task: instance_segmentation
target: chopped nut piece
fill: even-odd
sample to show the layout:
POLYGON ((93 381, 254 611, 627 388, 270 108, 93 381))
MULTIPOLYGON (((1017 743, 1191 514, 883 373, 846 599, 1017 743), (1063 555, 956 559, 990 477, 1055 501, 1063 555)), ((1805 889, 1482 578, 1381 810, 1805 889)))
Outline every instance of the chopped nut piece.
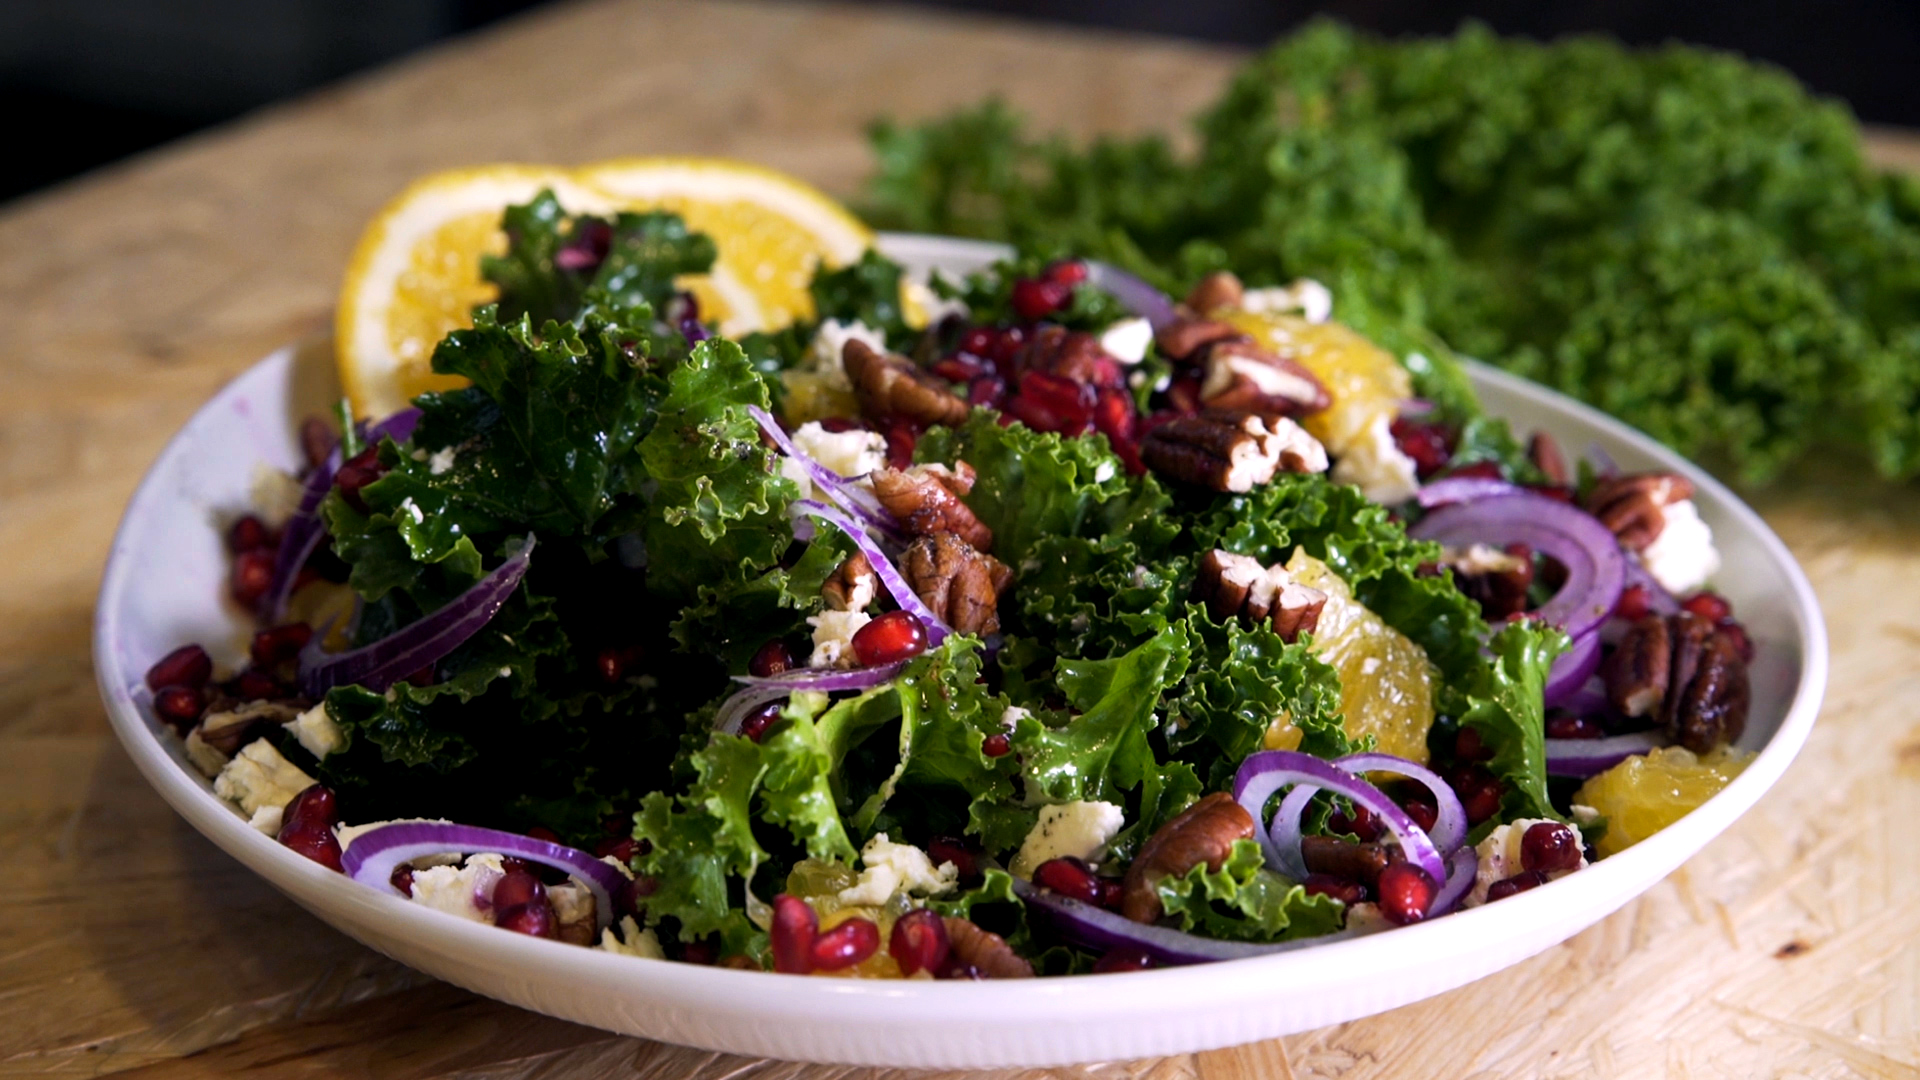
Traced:
POLYGON ((1187 360, 1205 347, 1219 342, 1233 340, 1246 340, 1246 335, 1229 324, 1201 318, 1181 318, 1156 331, 1156 342, 1163 356, 1176 360, 1187 360))
POLYGON ((1195 598, 1204 602, 1217 622, 1237 617, 1250 624, 1269 620, 1275 633, 1291 644, 1300 634, 1312 631, 1327 600, 1325 592, 1297 583, 1281 564, 1265 568, 1255 559, 1216 549, 1202 558, 1194 591, 1195 598))
POLYGON ((1612 531, 1623 548, 1634 551, 1641 551, 1658 538, 1665 526, 1664 508, 1691 498, 1694 486, 1685 477, 1668 473, 1642 473, 1602 480, 1587 498, 1587 509, 1612 531))
POLYGON ((1314 374, 1296 361, 1243 341, 1222 341, 1208 350, 1206 376, 1199 393, 1203 407, 1230 412, 1249 412, 1267 416, 1298 416, 1326 409, 1331 402, 1330 393, 1314 374))
POLYGON ((1091 384, 1099 382, 1100 362, 1104 354, 1098 339, 1090 333, 1067 330, 1058 326, 1046 326, 1039 329, 1020 353, 1019 371, 1040 371, 1060 376, 1077 383, 1091 384))
POLYGON ((1743 733, 1751 698, 1750 679, 1747 666, 1734 639, 1730 635, 1715 632, 1708 640, 1694 677, 1676 697, 1677 705, 1669 732, 1685 747, 1698 753, 1706 753, 1719 744, 1735 741, 1743 733))
POLYGON ((877 595, 878 579, 864 553, 856 552, 850 556, 822 583, 821 594, 829 611, 863 612, 877 595))
POLYGON ((921 600, 956 631, 981 636, 998 632, 997 601, 1013 576, 1010 568, 991 556, 980 553, 955 534, 946 531, 916 540, 907 550, 900 566, 908 583, 921 600))
POLYGON ((904 471, 889 468, 876 471, 870 478, 874 492, 884 508, 912 535, 927 536, 942 532, 954 533, 978 551, 990 551, 993 541, 993 531, 978 519, 959 497, 973 489, 973 471, 963 466, 959 472, 936 465, 920 465, 904 471))
POLYGON ((1601 671, 1611 704, 1627 717, 1649 716, 1665 700, 1670 680, 1671 646, 1667 621, 1659 615, 1649 615, 1635 622, 1604 662, 1601 671))
POLYGON ((970 411, 965 401, 953 395, 942 381, 922 372, 907 358, 877 351, 859 339, 849 339, 843 347, 842 362, 864 416, 876 421, 903 419, 922 426, 961 424, 970 411))
POLYGON ((1329 875, 1373 886, 1392 858, 1387 848, 1379 843, 1356 843, 1329 836, 1303 836, 1301 842, 1301 856, 1309 872, 1329 875))
POLYGON ((1255 825, 1251 816, 1225 791, 1207 795, 1161 827, 1144 843, 1124 878, 1121 912, 1127 919, 1151 925, 1164 913, 1154 886, 1164 877, 1184 875, 1195 866, 1205 863, 1211 871, 1217 871, 1231 853, 1234 842, 1255 836, 1255 825))
POLYGON ((1474 544, 1465 549, 1447 549, 1441 564, 1452 570, 1456 586, 1465 594, 1478 602, 1489 620, 1499 620, 1526 610, 1529 590, 1534 578, 1534 565, 1530 553, 1521 544, 1505 550, 1482 544, 1474 544))
POLYGON ((1573 474, 1557 441, 1547 432, 1542 431, 1532 434, 1528 448, 1529 457, 1551 485, 1570 486, 1573 482, 1573 474))
POLYGON ((1240 307, 1244 292, 1244 286, 1238 277, 1230 271, 1216 271, 1205 276, 1196 284, 1185 299, 1186 307, 1204 316, 1220 310, 1240 307))
POLYGON ((1035 974, 1030 963, 1013 951, 1003 938, 979 927, 967 919, 949 916, 943 920, 949 940, 951 956, 961 964, 974 968, 984 978, 1031 978, 1035 974))
POLYGON ((1612 704, 1628 717, 1656 716, 1669 737, 1700 754, 1721 743, 1736 740, 1743 732, 1750 704, 1750 678, 1735 639, 1708 620, 1684 611, 1672 616, 1649 615, 1635 622, 1600 670, 1612 704))
POLYGON ((236 753, 242 745, 250 741, 257 725, 269 723, 283 724, 298 717, 302 710, 290 704, 265 700, 256 700, 239 706, 231 711, 211 712, 204 716, 196 730, 199 737, 208 747, 230 756, 236 753))
POLYGON ((1328 468, 1325 448, 1295 422, 1281 417, 1270 422, 1259 416, 1210 413, 1173 419, 1150 430, 1139 448, 1143 460, 1155 471, 1175 480, 1224 492, 1244 493, 1270 481, 1277 471, 1320 472, 1328 468))

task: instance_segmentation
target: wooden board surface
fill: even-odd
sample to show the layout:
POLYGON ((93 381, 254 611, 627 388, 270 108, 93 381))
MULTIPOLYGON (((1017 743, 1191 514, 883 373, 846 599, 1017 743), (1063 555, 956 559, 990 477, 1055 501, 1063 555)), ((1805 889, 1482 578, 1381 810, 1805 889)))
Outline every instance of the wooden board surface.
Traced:
MULTIPOLYGON (((0 290, 10 314, 0 348, 0 822, 0 1076, 804 1078, 881 1076, 878 1072, 750 1061, 626 1039, 525 1013, 433 982, 354 944, 297 909, 189 829, 146 786, 110 737, 87 650, 93 596, 118 512, 164 440, 220 384, 275 346, 324 332, 345 258, 366 217, 410 178, 433 169, 488 160, 580 161, 630 153, 722 153, 790 170, 845 195, 870 168, 860 131, 877 108, 917 118, 998 90, 1044 126, 1081 134, 1171 127, 1215 94, 1237 54, 1171 42, 866 9, 615 1, 548 11, 0 210, 0 290)), ((1804 753, 1766 803, 1647 896, 1564 946, 1461 990, 1383 1016, 1260 1045, 1179 1058, 1050 1071, 1043 1075, 1106 1077, 1898 1077, 1920 1072, 1920 863, 1903 847, 1920 807, 1920 496, 1837 473, 1791 481, 1755 500, 1806 566, 1829 614, 1835 656, 1828 704, 1804 753)), ((1920 141, 1892 134, 1872 140, 1879 161, 1920 166, 1920 141)))

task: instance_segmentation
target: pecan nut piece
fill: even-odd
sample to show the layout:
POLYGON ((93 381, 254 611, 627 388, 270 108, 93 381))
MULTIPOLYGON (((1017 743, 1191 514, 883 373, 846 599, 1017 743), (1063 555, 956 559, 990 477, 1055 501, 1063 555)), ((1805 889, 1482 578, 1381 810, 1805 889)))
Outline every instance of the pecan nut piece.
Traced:
POLYGON ((1574 481, 1574 475, 1557 441, 1548 432, 1540 431, 1531 436, 1528 446, 1528 456, 1551 484, 1563 487, 1571 486, 1574 481))
POLYGON ((1736 641, 1708 620, 1686 611, 1667 617, 1650 615, 1636 621, 1605 661, 1601 672, 1611 703, 1628 717, 1655 717, 1666 734, 1688 749, 1701 754, 1742 735, 1750 706, 1750 677, 1736 641))
POLYGON ((1220 310, 1240 308, 1245 292, 1243 284, 1237 276, 1229 271, 1216 271, 1205 276, 1194 286, 1185 299, 1187 308, 1204 316, 1220 310))
POLYGON ((1328 390, 1312 372, 1292 359, 1241 341, 1222 341, 1207 351, 1206 374, 1200 390, 1200 400, 1204 408, 1233 412, 1251 412, 1266 416, 1298 416, 1323 410, 1332 402, 1328 390))
POLYGON ((1302 858, 1309 872, 1329 875, 1371 886, 1377 885, 1380 874, 1393 859, 1388 849, 1380 843, 1356 843, 1329 836, 1303 836, 1301 842, 1302 858))
POLYGON ((1033 338, 1018 354, 1017 371, 1039 371, 1058 376, 1080 384, 1099 384, 1104 354, 1096 337, 1090 333, 1068 330, 1058 326, 1046 326, 1037 330, 1033 338))
POLYGON ((1207 795, 1162 826, 1143 845, 1124 878, 1121 911, 1128 920, 1149 924, 1157 921, 1164 912, 1154 886, 1164 877, 1184 875, 1195 866, 1205 863, 1210 871, 1217 871, 1231 853, 1234 842, 1255 836, 1255 822, 1245 809, 1226 791, 1207 795))
POLYGON ((257 700, 240 705, 230 711, 210 712, 203 717, 195 731, 206 745, 229 756, 236 754, 240 748, 258 735, 259 729, 269 724, 280 725, 297 718, 302 710, 286 703, 263 700, 257 700))
POLYGON ((879 352, 858 339, 849 339, 843 348, 842 362, 864 416, 873 421, 906 420, 920 426, 944 425, 955 426, 966 420, 969 409, 965 401, 953 395, 942 381, 920 370, 908 358, 879 352))
POLYGON ((821 585, 821 594, 828 610, 839 611, 864 611, 877 595, 878 578, 864 553, 856 552, 845 560, 821 585))
POLYGON ((1623 548, 1634 551, 1643 550, 1659 537, 1665 526, 1664 508, 1691 498, 1694 486, 1685 477, 1669 473, 1642 473, 1611 478, 1597 484, 1587 499, 1587 509, 1611 531, 1623 548))
POLYGON ((1611 704, 1624 715, 1637 718, 1651 715, 1664 703, 1671 680, 1672 645, 1667 620, 1659 615, 1649 615, 1635 621, 1612 652, 1604 660, 1600 672, 1611 704))
POLYGON ((1479 603, 1488 620, 1500 620, 1526 610, 1535 572, 1531 551, 1519 543, 1502 549, 1483 544, 1474 544, 1464 549, 1450 549, 1446 551, 1441 564, 1451 570, 1456 588, 1479 603))
POLYGON ((980 553, 955 534, 944 532, 916 540, 906 551, 900 568, 913 592, 956 631, 983 637, 998 631, 997 600, 1012 579, 1012 569, 991 556, 980 553))
POLYGON ((1029 978, 1035 975, 1031 964, 1015 952, 1002 937, 979 927, 967 919, 949 916, 943 920, 949 941, 951 957, 960 964, 970 967, 986 978, 1029 978))
POLYGON ((1202 318, 1180 317, 1156 331, 1156 343, 1162 355, 1174 360, 1190 360, 1204 348, 1225 341, 1247 341, 1246 335, 1230 324, 1202 318))
POLYGON ((1747 666, 1736 643, 1729 635, 1716 632, 1710 637, 1698 663, 1694 676, 1676 696, 1675 718, 1668 732, 1685 747, 1697 753, 1706 753, 1719 744, 1736 741, 1743 732, 1751 701, 1750 679, 1747 666))
POLYGON ((974 472, 963 464, 957 471, 935 464, 915 466, 907 471, 885 468, 876 471, 869 477, 874 493, 882 505, 910 535, 929 536, 943 532, 954 533, 977 551, 990 551, 994 533, 961 501, 961 497, 972 490, 974 472))
POLYGON ((1215 620, 1221 622, 1237 617, 1249 624, 1269 621, 1275 633, 1290 644, 1302 633, 1312 632, 1328 598, 1325 592, 1297 583, 1281 564, 1264 568, 1257 560, 1217 549, 1202 557, 1194 589, 1194 598, 1204 603, 1215 620))
POLYGON ((1175 418, 1150 430, 1140 444, 1140 456, 1149 467, 1170 479, 1223 492, 1244 493, 1271 481, 1276 472, 1323 472, 1329 463, 1324 447, 1294 421, 1284 418, 1269 420, 1257 415, 1210 412, 1175 418))

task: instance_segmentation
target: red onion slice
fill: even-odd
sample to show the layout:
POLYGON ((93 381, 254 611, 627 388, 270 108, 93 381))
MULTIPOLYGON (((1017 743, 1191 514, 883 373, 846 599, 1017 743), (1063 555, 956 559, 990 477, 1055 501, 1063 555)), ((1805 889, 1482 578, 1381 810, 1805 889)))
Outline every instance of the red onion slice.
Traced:
POLYGON ((303 694, 316 700, 334 686, 357 684, 379 692, 423 667, 439 661, 486 626, 517 587, 526 570, 535 539, 530 533, 520 550, 448 604, 383 639, 351 651, 329 655, 320 650, 318 634, 301 653, 299 678, 303 694))
POLYGON ((796 500, 788 507, 792 514, 816 517, 833 525, 849 536, 867 557, 875 574, 901 610, 908 611, 920 619, 926 629, 929 648, 937 648, 953 630, 923 603, 869 532, 837 508, 812 500, 796 500))
POLYGON ((1597 629, 1574 639, 1569 650, 1554 660, 1544 687, 1543 702, 1546 707, 1561 707, 1581 690, 1598 669, 1602 654, 1600 635, 1597 629))
POLYGON ((744 688, 728 699, 715 715, 714 729, 727 734, 738 734, 746 717, 766 705, 800 692, 810 691, 827 693, 870 689, 888 682, 899 675, 908 661, 895 662, 864 669, 823 671, 819 669, 799 669, 770 677, 736 676, 735 681, 745 684, 744 688))
POLYGON ((1135 315, 1146 319, 1154 330, 1158 331, 1174 322, 1178 316, 1173 300, 1140 277, 1106 263, 1087 261, 1088 283, 1112 295, 1122 306, 1135 315))
POLYGON ((1568 573, 1565 585, 1535 614, 1579 639, 1613 612, 1623 586, 1626 562, 1612 533, 1591 515, 1567 503, 1521 491, 1438 508, 1407 530, 1410 536, 1459 548, 1481 542, 1497 547, 1520 542, 1559 561, 1568 573))
POLYGON ((1349 929, 1329 934, 1276 943, 1231 942, 1202 937, 1167 927, 1141 924, 1116 913, 1060 895, 1016 878, 1012 888, 1022 901, 1041 912, 1061 936, 1076 945, 1099 953, 1118 948, 1138 949, 1162 965, 1177 966, 1265 956, 1353 938, 1379 929, 1364 931, 1349 929))
POLYGON ((1429 918, 1445 914, 1453 909, 1471 890, 1477 877, 1478 863, 1477 853, 1474 848, 1463 846, 1451 854, 1448 860, 1449 874, 1430 904, 1427 914, 1429 918))
POLYGON ((1570 693, 1557 707, 1577 717, 1590 717, 1604 713, 1609 707, 1610 703, 1605 690, 1604 682, 1596 676, 1590 678, 1570 693))
POLYGON ((869 526, 879 530, 891 538, 901 538, 898 524, 870 491, 860 488, 799 449, 773 416, 757 406, 748 406, 748 412, 784 455, 800 463, 807 473, 811 484, 833 502, 869 526))
MULTIPOLYGON (((1340 766, 1297 751, 1260 751, 1246 757, 1235 776, 1234 797, 1258 823, 1264 821, 1266 801, 1281 788, 1293 785, 1307 785, 1332 791, 1373 812, 1396 835, 1407 858, 1438 883, 1446 878, 1445 862, 1430 836, 1380 790, 1340 766)), ((1283 813, 1275 815, 1270 828, 1257 828, 1265 854, 1278 871, 1295 880, 1303 880, 1307 872, 1299 852, 1298 821, 1305 804, 1303 797, 1289 824, 1283 813), (1291 850, 1279 842, 1283 839, 1291 839, 1291 850)))
POLYGON ((1456 476, 1433 481, 1420 489, 1417 499, 1420 506, 1430 509, 1449 504, 1471 502, 1484 498, 1521 493, 1527 490, 1506 480, 1471 476, 1456 476))
POLYGON ((1549 775, 1578 778, 1592 777, 1631 757, 1642 755, 1667 744, 1667 740, 1652 730, 1598 739, 1545 739, 1546 769, 1549 775))
POLYGON ((629 879, 618 868, 578 849, 514 833, 444 822, 399 822, 360 833, 341 854, 342 870, 355 881, 395 896, 406 896, 390 883, 396 868, 419 858, 451 852, 466 854, 491 853, 512 856, 563 871, 579 880, 594 895, 598 925, 601 930, 612 924, 616 898, 625 888, 629 879))

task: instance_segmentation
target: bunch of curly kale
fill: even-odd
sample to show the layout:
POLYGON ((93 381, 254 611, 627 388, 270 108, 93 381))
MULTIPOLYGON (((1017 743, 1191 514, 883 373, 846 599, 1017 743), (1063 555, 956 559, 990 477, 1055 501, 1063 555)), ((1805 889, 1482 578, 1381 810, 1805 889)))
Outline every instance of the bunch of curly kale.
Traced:
POLYGON ((868 209, 885 226, 1010 240, 1032 251, 1073 250, 1106 258, 1174 288, 1223 266, 1261 284, 1312 275, 1334 287, 1340 317, 1402 351, 1443 349, 1440 340, 1586 399, 1745 482, 1761 482, 1818 448, 1868 458, 1889 479, 1920 474, 1920 182, 1875 172, 1862 161, 1857 129, 1844 107, 1810 97, 1789 75, 1729 56, 1681 46, 1636 53, 1594 38, 1539 45, 1469 26, 1450 39, 1387 43, 1318 23, 1249 63, 1199 122, 1199 151, 1182 158, 1163 139, 1101 140, 1083 149, 1023 135, 1018 120, 996 102, 918 127, 875 125, 880 166, 868 209))

